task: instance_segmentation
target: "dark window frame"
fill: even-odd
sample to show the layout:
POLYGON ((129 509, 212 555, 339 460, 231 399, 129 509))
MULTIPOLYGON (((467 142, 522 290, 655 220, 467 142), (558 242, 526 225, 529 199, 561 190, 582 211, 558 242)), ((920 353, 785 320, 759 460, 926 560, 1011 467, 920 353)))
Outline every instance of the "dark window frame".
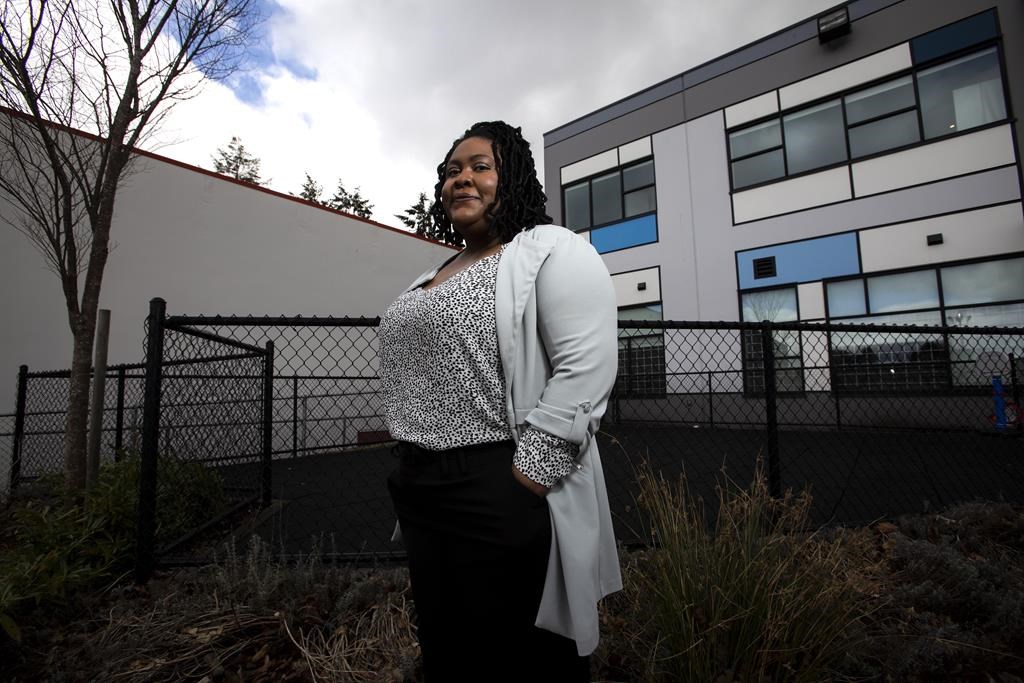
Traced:
POLYGON ((910 67, 853 87, 842 90, 792 108, 774 113, 725 130, 726 155, 731 192, 745 191, 844 166, 874 158, 1004 125, 1014 120, 1007 80, 1004 50, 1000 36, 942 56, 926 62, 916 63, 910 67), (996 60, 999 68, 1005 112, 1004 118, 964 130, 957 130, 947 135, 925 139, 924 134, 918 78, 920 72, 980 51, 996 48, 996 60), (844 160, 794 173, 790 173, 783 121, 786 116, 821 105, 839 98, 844 124, 844 140, 847 152, 844 160), (869 88, 910 75, 912 81, 915 105, 868 120, 860 121, 852 125, 848 123, 846 97, 869 88), (907 113, 916 110, 918 141, 855 157, 851 155, 849 131, 866 124, 907 113), (737 187, 733 174, 733 163, 755 156, 775 151, 782 148, 784 175, 772 179, 737 187), (734 158, 732 154, 730 137, 734 134, 774 120, 778 122, 782 132, 782 145, 734 158))
MULTIPOLYGON (((618 343, 618 354, 619 370, 614 388, 617 398, 654 397, 664 397, 667 393, 667 365, 665 356, 664 329, 651 329, 648 334, 624 335, 619 332, 618 343), (628 383, 623 382, 623 368, 627 369, 626 376, 628 383), (638 345, 636 341, 642 341, 644 345, 638 345)), ((631 309, 659 306, 664 320, 663 300, 618 307, 617 313, 631 309)))
POLYGON ((657 213, 656 168, 653 154, 597 172, 561 185, 560 190, 561 202, 561 214, 562 224, 567 226, 565 194, 567 188, 574 188, 586 183, 589 217, 589 222, 587 226, 569 228, 577 232, 587 231, 613 225, 637 218, 657 213), (630 216, 626 215, 625 197, 627 193, 623 189, 623 171, 647 163, 651 163, 653 181, 647 184, 630 189, 629 194, 650 188, 655 188, 654 197, 654 209, 630 216), (596 179, 605 177, 615 172, 618 177, 618 194, 620 213, 620 218, 598 224, 594 223, 594 207, 592 182, 596 179))
MULTIPOLYGON (((830 323, 842 323, 852 321, 863 321, 867 324, 872 318, 936 312, 941 326, 956 327, 949 320, 957 311, 992 306, 1024 304, 1024 299, 1015 299, 950 305, 946 304, 941 272, 944 268, 1024 258, 1024 252, 1015 252, 994 257, 978 257, 919 266, 914 266, 826 279, 822 281, 826 319, 830 323), (934 272, 938 290, 938 306, 908 309, 884 313, 872 313, 867 282, 869 278, 904 273, 929 271, 934 272), (828 295, 828 283, 860 281, 863 287, 866 314, 831 317, 828 295)), ((847 371, 837 359, 845 354, 839 354, 833 344, 833 336, 838 333, 829 331, 828 335, 829 369, 832 392, 843 395, 864 395, 880 393, 890 393, 895 389, 902 393, 937 392, 988 392, 992 389, 987 385, 958 384, 954 382, 950 338, 949 333, 942 333, 939 346, 919 350, 928 352, 932 357, 909 362, 851 363, 852 369, 847 371), (877 371, 888 368, 917 373, 916 383, 909 382, 897 387, 882 381, 877 371)))
MULTIPOLYGON (((758 329, 741 329, 741 363, 744 395, 748 397, 760 397, 765 395, 762 341, 761 337, 762 331, 758 329)), ((778 396, 799 397, 807 393, 803 348, 803 333, 796 331, 796 354, 778 355, 773 347, 773 357, 776 362, 776 392, 778 396), (780 370, 799 375, 799 388, 780 387, 780 370), (779 360, 798 360, 797 367, 778 367, 779 360)), ((743 289, 737 291, 740 320, 750 324, 757 324, 762 321, 743 321, 743 295, 786 289, 792 290, 796 309, 796 321, 784 321, 789 322, 800 322, 799 292, 797 283, 788 283, 762 287, 743 289)), ((778 343, 775 334, 793 334, 788 330, 781 330, 773 333, 773 346, 778 343)))

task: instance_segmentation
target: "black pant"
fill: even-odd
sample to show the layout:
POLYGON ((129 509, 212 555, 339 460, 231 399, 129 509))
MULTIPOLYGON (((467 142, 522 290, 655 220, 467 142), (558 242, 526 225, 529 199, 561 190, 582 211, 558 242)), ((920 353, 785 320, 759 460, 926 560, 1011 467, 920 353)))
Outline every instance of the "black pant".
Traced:
POLYGON ((387 480, 407 551, 424 671, 428 683, 512 681, 518 682, 589 681, 589 657, 578 657, 574 641, 534 626, 544 582, 551 539, 548 502, 519 483, 512 474, 513 442, 508 441, 434 452, 401 441, 397 447, 400 464, 387 480))

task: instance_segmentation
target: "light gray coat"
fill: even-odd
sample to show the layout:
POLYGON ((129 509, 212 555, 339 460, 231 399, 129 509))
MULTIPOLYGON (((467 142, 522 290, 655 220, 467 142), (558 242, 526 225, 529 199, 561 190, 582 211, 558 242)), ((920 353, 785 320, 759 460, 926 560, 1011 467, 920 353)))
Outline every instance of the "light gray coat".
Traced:
MULTIPOLYGON (((552 521, 552 540, 545 585, 535 625, 576 640, 579 655, 589 655, 599 643, 598 600, 622 588, 621 575, 601 461, 595 436, 617 373, 617 320, 614 287, 602 259, 585 239, 560 226, 544 225, 521 232, 506 246, 498 266, 495 307, 499 350, 506 383, 507 420, 515 439, 526 423, 581 446, 576 470, 553 487, 547 497, 552 521)), ((440 266, 421 275, 408 289, 432 280, 440 266)))

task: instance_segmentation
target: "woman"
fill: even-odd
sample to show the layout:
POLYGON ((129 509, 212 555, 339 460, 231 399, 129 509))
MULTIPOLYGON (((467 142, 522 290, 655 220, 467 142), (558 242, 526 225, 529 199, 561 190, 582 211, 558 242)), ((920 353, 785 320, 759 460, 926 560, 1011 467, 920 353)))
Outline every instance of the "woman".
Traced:
POLYGON ((440 266, 420 276, 383 316, 379 331, 382 390, 389 429, 398 442, 399 466, 388 481, 407 552, 425 674, 428 681, 588 681, 590 655, 598 641, 597 601, 622 586, 601 465, 594 436, 615 379, 617 355, 615 296, 603 262, 586 240, 550 222, 529 146, 518 130, 501 121, 474 124, 452 147, 439 167, 431 218, 440 230, 462 238, 466 248, 440 266))

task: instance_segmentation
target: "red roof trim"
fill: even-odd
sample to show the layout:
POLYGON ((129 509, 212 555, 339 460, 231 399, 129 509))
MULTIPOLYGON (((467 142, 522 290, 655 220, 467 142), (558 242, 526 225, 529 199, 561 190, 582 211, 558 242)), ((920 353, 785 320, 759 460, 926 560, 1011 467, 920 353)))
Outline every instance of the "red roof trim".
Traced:
MULTIPOLYGON (((433 244, 457 250, 457 247, 368 219, 363 218, 288 194, 258 185, 246 182, 212 171, 151 152, 135 148, 133 152, 140 156, 145 157, 253 190, 342 216, 377 227, 433 244)), ((102 143, 102 137, 58 123, 44 121, 47 126, 102 143)), ((31 121, 35 117, 0 105, 0 112, 19 118, 31 121)))

